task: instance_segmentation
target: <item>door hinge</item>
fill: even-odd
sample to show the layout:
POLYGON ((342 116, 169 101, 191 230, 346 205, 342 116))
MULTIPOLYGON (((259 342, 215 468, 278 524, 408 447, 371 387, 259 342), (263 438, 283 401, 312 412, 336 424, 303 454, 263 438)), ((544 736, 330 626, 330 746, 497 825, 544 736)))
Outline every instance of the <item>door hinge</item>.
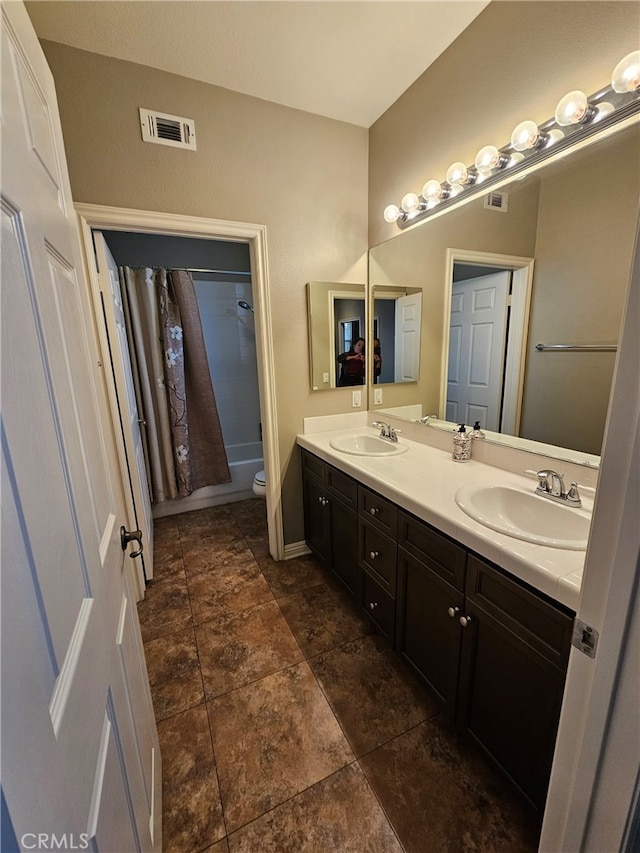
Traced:
POLYGON ((572 645, 592 659, 596 658, 596 650, 600 632, 575 617, 573 625, 572 645))

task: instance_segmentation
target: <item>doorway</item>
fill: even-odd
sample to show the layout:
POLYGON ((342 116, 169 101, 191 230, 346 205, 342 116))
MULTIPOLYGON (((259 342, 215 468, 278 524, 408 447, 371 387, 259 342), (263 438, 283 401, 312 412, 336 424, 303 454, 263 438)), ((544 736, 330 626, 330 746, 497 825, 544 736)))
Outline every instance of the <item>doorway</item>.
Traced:
MULTIPOLYGON (((255 332, 255 347, 259 393, 259 404, 264 466, 267 483, 266 499, 270 554, 276 561, 285 557, 280 495, 281 478, 275 394, 275 377, 273 361, 273 341, 270 304, 268 298, 268 276, 265 226, 146 211, 79 204, 75 206, 79 216, 87 264, 94 301, 100 306, 100 293, 93 259, 92 230, 129 232, 164 237, 184 237, 195 238, 197 242, 215 240, 230 243, 243 243, 248 247, 252 288, 252 316, 255 332)), ((102 339, 105 335, 105 329, 97 329, 102 339)))
POLYGON ((533 259, 463 250, 448 249, 447 264, 440 412, 446 420, 471 424, 479 420, 481 428, 515 435, 519 433, 529 311, 533 273, 533 259))
MULTIPOLYGON (((259 390, 249 246, 245 243, 117 231, 104 231, 103 235, 117 267, 186 269, 192 276, 208 363, 220 422, 231 481, 198 489, 189 496, 154 502, 153 517, 158 518, 204 507, 253 497, 252 487, 254 476, 264 468, 261 431, 259 390)), ((154 426, 144 422, 143 432, 154 426)))

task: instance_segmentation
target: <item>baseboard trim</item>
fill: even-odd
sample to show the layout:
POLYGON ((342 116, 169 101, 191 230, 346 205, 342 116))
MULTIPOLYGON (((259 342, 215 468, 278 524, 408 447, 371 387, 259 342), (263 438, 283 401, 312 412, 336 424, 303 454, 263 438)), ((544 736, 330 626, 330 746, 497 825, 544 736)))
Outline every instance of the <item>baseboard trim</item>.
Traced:
POLYGON ((284 549, 284 559, 288 560, 303 556, 311 553, 310 549, 307 546, 305 540, 294 543, 285 544, 284 549))

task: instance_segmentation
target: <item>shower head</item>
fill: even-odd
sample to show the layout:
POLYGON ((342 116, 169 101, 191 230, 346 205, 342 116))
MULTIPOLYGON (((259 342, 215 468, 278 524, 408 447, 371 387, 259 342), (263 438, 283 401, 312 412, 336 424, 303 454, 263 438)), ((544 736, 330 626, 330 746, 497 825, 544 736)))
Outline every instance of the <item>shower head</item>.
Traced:
POLYGON ((252 306, 245 301, 238 301, 238 306, 253 313, 254 313, 254 310, 252 306))

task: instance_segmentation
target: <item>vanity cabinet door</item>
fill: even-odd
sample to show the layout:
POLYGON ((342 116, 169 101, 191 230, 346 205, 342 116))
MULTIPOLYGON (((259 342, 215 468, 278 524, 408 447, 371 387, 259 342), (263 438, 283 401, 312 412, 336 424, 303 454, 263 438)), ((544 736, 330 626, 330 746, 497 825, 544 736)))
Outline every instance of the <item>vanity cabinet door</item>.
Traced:
POLYGON ((357 504, 357 482, 313 455, 303 450, 302 457, 305 539, 310 550, 325 563, 345 586, 352 598, 358 598, 360 590, 360 570, 358 565, 357 504))
POLYGON ((358 550, 357 517, 356 511, 335 498, 331 498, 329 507, 330 513, 330 537, 331 541, 330 552, 330 565, 333 571, 346 587, 352 598, 358 599, 360 571, 358 563, 358 550))
POLYGON ((398 548, 398 616, 397 651, 416 671, 443 703, 448 714, 453 717, 455 712, 462 633, 459 617, 463 612, 464 594, 445 581, 440 575, 404 549, 398 548))
POLYGON ((564 688, 570 639, 571 615, 486 563, 470 555, 469 560, 463 634, 457 722, 508 775, 538 809, 544 808, 564 688))
POLYGON ((329 563, 330 555, 330 518, 329 505, 323 481, 305 473, 303 480, 304 524, 306 541, 308 546, 315 555, 325 562, 329 563))

